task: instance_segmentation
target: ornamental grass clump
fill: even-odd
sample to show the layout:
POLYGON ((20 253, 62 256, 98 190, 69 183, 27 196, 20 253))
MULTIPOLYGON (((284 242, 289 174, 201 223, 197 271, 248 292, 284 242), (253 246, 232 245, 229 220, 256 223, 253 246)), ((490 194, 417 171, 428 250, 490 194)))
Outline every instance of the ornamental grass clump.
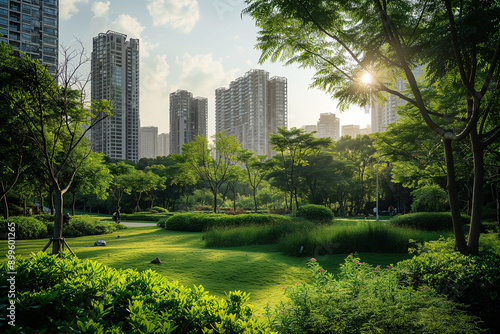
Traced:
POLYGON ((432 288, 418 290, 400 285, 391 266, 383 268, 362 262, 359 257, 351 254, 346 258, 338 276, 334 276, 322 268, 314 258, 309 260, 308 265, 313 277, 313 284, 301 284, 291 287, 286 290, 289 301, 283 302, 274 308, 267 308, 266 315, 273 330, 284 333, 407 333, 482 333, 482 329, 477 325, 479 318, 468 315, 460 309, 459 305, 445 299, 432 288))

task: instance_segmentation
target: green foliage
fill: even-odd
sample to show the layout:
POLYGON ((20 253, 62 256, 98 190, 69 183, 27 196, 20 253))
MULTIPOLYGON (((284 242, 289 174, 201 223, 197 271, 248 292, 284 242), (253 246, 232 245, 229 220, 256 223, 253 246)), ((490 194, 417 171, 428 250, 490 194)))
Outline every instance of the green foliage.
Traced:
POLYGON ((98 218, 94 218, 85 216, 78 216, 70 218, 69 223, 63 225, 63 237, 77 237, 89 235, 93 235, 108 234, 118 229, 128 228, 126 226, 119 224, 107 222, 101 222, 98 218))
POLYGON ((436 240, 440 237, 441 233, 437 232, 429 232, 393 227, 387 225, 382 223, 362 222, 349 222, 345 223, 336 223, 331 226, 322 226, 306 231, 301 231, 297 233, 290 233, 280 240, 278 244, 278 250, 287 255, 296 255, 303 246, 302 254, 306 256, 314 256, 355 252, 398 253, 406 253, 411 244, 410 239, 422 242, 432 240, 436 240))
MULTIPOLYGON (((389 223, 395 226, 402 227, 407 227, 421 230, 430 231, 451 231, 453 230, 451 213, 447 212, 442 212, 440 213, 414 213, 402 215, 399 215, 389 221, 389 223)), ((467 223, 470 219, 470 217, 462 214, 462 223, 467 223)))
POLYGON ((34 239, 45 238, 47 235, 47 227, 44 223, 39 220, 32 217, 12 216, 7 219, 7 220, 2 217, 0 219, 0 232, 3 236, 3 240, 8 238, 7 232, 15 232, 15 239, 19 240, 28 239, 34 239), (15 223, 15 231, 11 231, 11 223, 15 223))
POLYGON ((450 300, 469 305, 468 313, 480 317, 492 333, 498 333, 500 329, 500 320, 498 316, 500 312, 500 257, 499 253, 487 252, 479 256, 466 256, 452 250, 454 242, 450 239, 426 244, 421 254, 410 259, 398 263, 397 270, 397 278, 402 284, 410 286, 415 289, 431 288, 439 293, 444 295, 450 300))
POLYGON ((328 208, 324 206, 320 205, 310 204, 306 204, 308 205, 303 205, 298 208, 296 214, 297 217, 305 218, 305 219, 318 222, 330 222, 334 217, 333 212, 328 208))
MULTIPOLYGON (((261 225, 261 224, 242 226, 237 227, 229 226, 214 227, 210 229, 204 234, 203 238, 207 247, 230 247, 250 245, 269 244, 274 244, 278 243, 280 239, 287 235, 294 233, 301 233, 309 230, 313 228, 313 223, 306 221, 297 221, 285 219, 268 224, 261 225)), ((245 217, 245 215, 241 215, 238 217, 245 217)))
MULTIPOLYGON (((55 333, 80 331, 86 333, 249 333, 272 333, 262 322, 257 321, 252 315, 253 307, 245 304, 249 298, 248 294, 240 291, 228 292, 226 300, 210 296, 200 285, 189 288, 180 285, 176 282, 170 282, 163 276, 153 271, 117 270, 91 260, 82 260, 64 253, 63 260, 40 252, 32 255, 30 259, 18 259, 16 281, 16 330, 20 332, 36 333, 45 332, 55 333)), ((4 262, 0 266, 0 281, 5 290, 7 275, 6 266, 4 262)), ((5 310, 7 293, 3 290, 0 309, 5 310)))
POLYGON ((413 197, 413 202, 411 206, 412 212, 438 212, 443 211, 448 200, 448 195, 444 189, 437 185, 427 185, 429 186, 424 186, 413 191, 410 193, 413 197))
POLYGON ((157 212, 160 213, 167 213, 170 212, 166 209, 162 207, 156 206, 155 205, 152 209, 152 210, 157 212))
POLYGON ((310 259, 308 264, 313 276, 313 284, 302 284, 288 288, 286 293, 290 300, 273 309, 269 308, 266 315, 273 329, 281 333, 459 333, 481 333, 481 329, 476 324, 476 318, 465 314, 456 304, 441 297, 433 289, 424 289, 418 290, 400 285, 390 266, 386 268, 375 267, 363 262, 357 257, 350 254, 341 266, 340 274, 336 278, 319 266, 315 258, 310 259))
POLYGON ((158 225, 169 230, 199 232, 205 231, 212 227, 229 226, 259 225, 266 224, 270 224, 280 222, 286 222, 290 221, 290 217, 268 214, 250 214, 240 215, 212 214, 197 212, 191 213, 183 213, 177 214, 165 220, 159 221, 158 225))
POLYGON ((138 212, 130 214, 126 214, 122 213, 121 216, 121 221, 150 221, 157 222, 161 220, 166 219, 172 216, 176 213, 170 213, 167 211, 161 213, 139 212, 138 212))

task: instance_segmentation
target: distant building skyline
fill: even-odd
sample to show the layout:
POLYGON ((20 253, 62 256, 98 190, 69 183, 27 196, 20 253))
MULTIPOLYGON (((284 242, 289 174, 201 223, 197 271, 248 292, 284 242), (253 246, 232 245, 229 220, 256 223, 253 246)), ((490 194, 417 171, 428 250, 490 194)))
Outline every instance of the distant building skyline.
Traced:
POLYGON ((160 133, 158 136, 158 156, 168 156, 170 153, 170 134, 168 133, 160 133))
POLYGON ((208 128, 208 99, 203 97, 193 97, 192 93, 186 90, 178 90, 170 94, 169 114, 170 118, 170 153, 182 154, 182 145, 195 139, 196 136, 207 136, 208 128))
POLYGON ((97 152, 101 152, 113 159, 139 161, 139 129, 140 125, 139 106, 139 39, 133 39, 127 40, 127 35, 109 30, 105 33, 101 33, 93 39, 93 48, 91 58, 91 96, 93 100, 107 99, 111 102, 113 115, 98 123, 93 127, 91 137, 92 149, 97 152))
POLYGON ((269 78, 269 72, 259 69, 253 69, 231 82, 228 88, 223 87, 216 89, 215 96, 215 130, 217 134, 224 131, 227 136, 234 135, 241 147, 259 155, 272 156, 269 137, 271 133, 276 134, 278 127, 287 127, 288 122, 287 87, 287 79, 283 77, 275 77, 269 78))
POLYGON ((140 127, 139 132, 139 159, 144 158, 156 158, 158 155, 158 127, 151 126, 147 127, 140 127))

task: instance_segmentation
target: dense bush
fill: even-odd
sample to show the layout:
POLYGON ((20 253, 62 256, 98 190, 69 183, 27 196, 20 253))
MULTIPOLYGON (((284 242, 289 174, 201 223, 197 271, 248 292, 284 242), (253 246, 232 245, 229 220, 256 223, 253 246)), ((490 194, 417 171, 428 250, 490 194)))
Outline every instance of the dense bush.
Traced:
POLYGON ((143 212, 139 212, 131 214, 126 214, 122 213, 121 216, 121 221, 148 221, 157 222, 163 219, 165 219, 174 215, 176 213, 171 213, 167 212, 157 213, 143 212))
POLYGON ((231 226, 214 227, 210 229, 204 234, 203 238, 207 247, 230 247, 250 245, 271 244, 275 244, 283 237, 292 233, 305 233, 314 228, 313 222, 304 221, 296 221, 287 219, 270 224, 262 224, 242 226, 235 227, 231 226))
MULTIPOLYGON (((67 333, 71 332, 90 333, 260 333, 272 333, 264 325, 252 316, 253 306, 245 305, 249 295, 240 291, 228 293, 226 300, 210 296, 200 285, 189 288, 180 285, 176 282, 170 282, 163 276, 153 271, 117 270, 91 260, 82 260, 65 253, 63 260, 40 252, 29 259, 17 259, 15 327, 8 326, 5 320, 0 325, 0 331, 5 332, 38 333, 67 333)), ((7 314, 7 269, 4 262, 0 266, 0 310, 3 316, 7 314)))
MULTIPOLYGON (((71 218, 69 222, 63 226, 63 237, 77 237, 91 235, 109 234, 118 229, 123 229, 128 228, 121 224, 112 223, 108 222, 101 222, 99 218, 95 218, 87 216, 76 216, 71 218)), ((51 230, 49 226, 49 232, 52 233, 53 227, 53 222, 51 230)))
POLYGON ((320 205, 311 204, 307 204, 301 206, 297 209, 296 216, 312 221, 321 222, 330 222, 334 217, 333 212, 328 208, 324 206, 320 205))
POLYGON ((492 333, 500 333, 500 320, 498 316, 500 312, 500 254, 491 252, 487 252, 479 256, 465 256, 453 250, 453 239, 425 244, 423 253, 408 260, 403 261, 398 264, 396 273, 399 281, 403 284, 418 289, 431 288, 447 297, 451 300, 468 305, 467 312, 472 315, 479 316, 492 333))
MULTIPOLYGON (((421 230, 432 231, 451 231, 453 230, 451 213, 447 212, 435 213, 425 213, 414 213, 402 215, 399 215, 389 221, 389 223, 395 226, 413 228, 421 230)), ((470 217, 462 214, 462 223, 465 224, 469 222, 470 217)))
POLYGON ((290 217, 267 214, 250 214, 240 215, 212 214, 197 212, 190 213, 183 213, 177 214, 167 219, 159 221, 158 225, 169 230, 183 231, 200 232, 206 231, 210 228, 218 226, 232 226, 255 225, 270 224, 278 222, 285 222, 290 221, 290 217))
POLYGON ((268 310, 266 315, 273 329, 281 333, 309 333, 313 334, 330 333, 468 333, 482 333, 475 323, 477 319, 467 315, 454 303, 446 300, 431 289, 416 290, 410 287, 401 286, 391 268, 374 267, 363 262, 357 257, 350 255, 345 260, 338 277, 334 277, 320 267, 314 258, 308 262, 314 278, 313 284, 303 284, 291 287, 285 291, 290 300, 268 310))
POLYGON ((328 226, 320 226, 314 229, 292 233, 287 235, 279 241, 278 246, 279 251, 286 255, 297 255, 302 248, 302 254, 306 256, 316 256, 337 253, 364 252, 391 253, 406 253, 411 245, 410 238, 420 242, 432 240, 436 240, 443 234, 440 232, 422 231, 395 227, 382 223, 364 222, 343 222, 328 226))
POLYGON ((413 199, 411 207, 412 212, 439 212, 444 210, 448 201, 448 197, 447 192, 438 185, 428 185, 417 189, 411 192, 413 199))
POLYGON ((155 211, 161 213, 167 213, 170 212, 166 209, 162 207, 156 206, 155 205, 152 209, 152 211, 155 211))
POLYGON ((0 219, 0 234, 2 235, 2 239, 7 239, 8 235, 7 235, 9 223, 15 223, 15 239, 19 240, 26 239, 36 239, 43 238, 47 237, 47 229, 46 224, 39 220, 32 217, 12 216, 5 220, 2 216, 0 219))

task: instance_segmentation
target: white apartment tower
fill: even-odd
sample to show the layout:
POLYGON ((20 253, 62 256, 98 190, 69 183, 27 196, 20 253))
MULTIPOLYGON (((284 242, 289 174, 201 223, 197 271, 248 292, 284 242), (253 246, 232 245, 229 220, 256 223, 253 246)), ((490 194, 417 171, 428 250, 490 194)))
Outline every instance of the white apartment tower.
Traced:
POLYGON ((59 27, 58 22, 59 4, 59 0, 0 0, 0 42, 4 42, 10 44, 15 50, 19 50, 29 55, 31 59, 38 59, 41 64, 45 66, 54 79, 56 76, 58 61, 58 47, 59 43, 58 36, 59 27))
POLYGON ((158 155, 158 127, 151 126, 149 127, 140 127, 139 132, 139 158, 156 158, 158 155))
POLYGON ((170 152, 170 137, 169 133, 162 133, 158 135, 158 155, 161 156, 168 156, 170 152))
POLYGON ((113 159, 139 161, 139 129, 140 125, 139 112, 139 39, 133 39, 127 40, 127 36, 118 32, 108 31, 93 38, 93 49, 91 57, 91 94, 93 100, 99 100, 106 99, 111 101, 112 107, 112 116, 94 126, 91 137, 92 149, 97 152, 101 152, 113 159))
POLYGON ((267 71, 254 69, 230 83, 229 88, 217 88, 216 93, 215 110, 216 118, 216 133, 224 131, 227 136, 234 135, 241 147, 257 154, 271 156, 269 135, 277 133, 277 127, 287 127, 287 79, 282 77, 270 77, 267 71))
POLYGON ((170 153, 178 154, 182 154, 182 145, 195 139, 196 136, 207 136, 208 120, 208 99, 203 97, 193 97, 192 93, 185 90, 178 90, 170 94, 170 153))

